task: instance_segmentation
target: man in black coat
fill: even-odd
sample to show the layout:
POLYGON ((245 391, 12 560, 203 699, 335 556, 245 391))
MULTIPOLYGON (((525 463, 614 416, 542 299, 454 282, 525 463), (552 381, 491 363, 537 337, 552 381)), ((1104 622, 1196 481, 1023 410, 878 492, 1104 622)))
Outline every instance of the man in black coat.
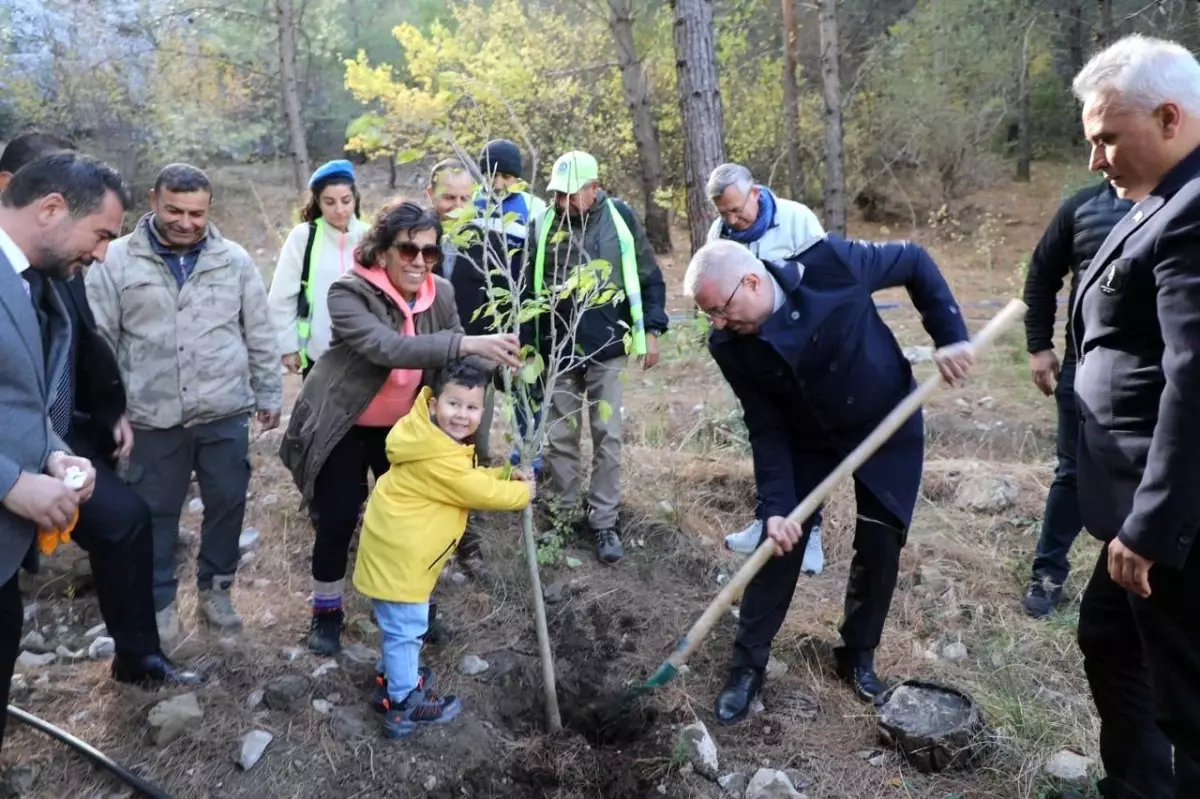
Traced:
POLYGON ((1045 395, 1055 397, 1057 408, 1057 469, 1046 499, 1042 528, 1023 605, 1026 612, 1034 618, 1046 618, 1062 600, 1064 585, 1069 572, 1068 554, 1082 526, 1076 486, 1076 455, 1078 447, 1079 420, 1074 391, 1076 364, 1074 340, 1068 323, 1062 364, 1054 349, 1057 296, 1068 273, 1071 277, 1070 298, 1073 302, 1080 274, 1085 270, 1111 230, 1132 206, 1132 201, 1120 198, 1106 181, 1077 192, 1061 205, 1032 254, 1024 288, 1026 338, 1033 382, 1045 395))
MULTIPOLYGON (((942 373, 952 382, 964 377, 973 360, 966 328, 951 291, 928 253, 911 243, 873 244, 828 236, 816 240, 785 262, 764 262, 739 244, 721 239, 705 245, 693 257, 684 280, 684 291, 713 322, 709 350, 741 403, 751 445, 758 498, 757 519, 783 552, 754 576, 743 597, 731 671, 715 706, 718 722, 731 725, 745 718, 761 685, 772 642, 790 606, 813 518, 793 523, 785 518, 915 387, 911 366, 873 304, 874 291, 904 286, 938 348, 934 357, 942 373)), ((875 672, 874 659, 897 580, 899 561, 919 491, 924 451, 923 415, 916 413, 854 473, 857 514, 840 645, 835 651, 838 673, 864 702, 873 700, 887 688, 875 672)))
MULTIPOLYGON (((96 487, 90 501, 79 506, 79 518, 71 538, 89 553, 101 613, 114 644, 113 677, 121 682, 195 684, 200 681, 196 675, 176 670, 162 653, 154 615, 152 596, 152 547, 150 513, 144 502, 115 474, 118 456, 127 456, 133 445, 133 432, 125 418, 125 394, 114 354, 99 335, 86 296, 82 271, 67 280, 48 280, 60 296, 71 323, 70 349, 63 382, 55 388, 49 414, 53 428, 78 456, 88 458, 96 469, 96 487)), ((71 141, 43 132, 28 132, 11 140, 0 157, 0 192, 22 166, 50 154, 75 149, 71 141)), ((32 550, 27 566, 36 567, 36 551, 32 550)))
POLYGON ((1081 278, 1070 318, 1078 357, 1075 387, 1083 422, 1078 455, 1078 484, 1084 526, 1105 545, 1082 599, 1078 631, 1085 669, 1101 721, 1100 750, 1106 772, 1105 797, 1198 797, 1200 790, 1200 554, 1195 546, 1200 519, 1200 257, 1200 64, 1184 47, 1165 41, 1130 35, 1093 57, 1074 80, 1074 91, 1083 104, 1083 130, 1091 146, 1091 169, 1102 172, 1120 196, 1138 202, 1114 228, 1081 278))

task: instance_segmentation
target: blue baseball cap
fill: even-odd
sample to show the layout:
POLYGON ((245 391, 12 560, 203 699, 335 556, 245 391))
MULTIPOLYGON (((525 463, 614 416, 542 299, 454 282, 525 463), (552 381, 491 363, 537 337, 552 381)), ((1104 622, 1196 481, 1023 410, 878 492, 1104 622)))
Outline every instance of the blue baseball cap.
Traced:
POLYGON ((324 164, 315 170, 310 179, 308 185, 311 190, 319 183, 335 177, 344 178, 354 182, 355 174, 351 162, 347 160, 333 160, 324 164))

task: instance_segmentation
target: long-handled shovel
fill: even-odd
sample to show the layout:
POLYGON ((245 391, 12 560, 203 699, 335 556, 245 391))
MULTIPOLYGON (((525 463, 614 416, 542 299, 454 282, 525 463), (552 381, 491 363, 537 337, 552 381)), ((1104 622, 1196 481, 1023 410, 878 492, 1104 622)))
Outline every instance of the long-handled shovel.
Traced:
MULTIPOLYGON (((775 554, 775 543, 767 538, 734 575, 678 644, 675 651, 644 684, 630 689, 626 698, 635 698, 670 682, 702 642, 717 621, 741 594, 749 582, 775 554)), ((809 517, 818 509, 838 483, 848 478, 886 442, 944 382, 938 373, 926 380, 891 412, 864 441, 857 446, 788 516, 790 520, 800 522, 809 517)), ((1000 334, 1023 317, 1027 306, 1014 298, 971 340, 976 355, 996 341, 1000 334)))

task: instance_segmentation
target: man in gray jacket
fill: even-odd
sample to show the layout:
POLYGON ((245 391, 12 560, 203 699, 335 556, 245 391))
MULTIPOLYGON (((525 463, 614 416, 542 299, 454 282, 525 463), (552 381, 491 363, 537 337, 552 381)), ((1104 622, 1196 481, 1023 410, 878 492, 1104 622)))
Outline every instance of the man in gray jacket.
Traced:
POLYGON ((131 460, 131 486, 151 507, 154 529, 155 607, 161 639, 177 640, 175 553, 181 511, 194 469, 205 508, 197 570, 201 615, 221 631, 237 632, 243 624, 231 601, 250 474, 249 429, 252 412, 265 430, 278 426, 282 401, 280 354, 268 311, 266 289, 257 267, 243 248, 224 238, 208 220, 213 186, 201 169, 175 163, 161 170, 150 196, 152 211, 139 221, 133 233, 114 242, 104 263, 87 273, 87 293, 99 330, 115 351, 128 397, 127 415, 136 432, 131 460))
MULTIPOLYGON (((128 195, 120 176, 106 165, 76 154, 60 154, 36 161, 17 172, 0 197, 0 309, 0 395, 0 523, 0 706, 6 706, 24 616, 19 590, 18 569, 35 540, 37 530, 69 529, 80 503, 90 498, 96 474, 88 460, 73 456, 53 429, 48 415, 62 391, 69 369, 70 321, 60 296, 47 283, 45 276, 66 279, 104 254, 110 241, 119 235, 128 195), (83 470, 83 483, 77 490, 67 486, 65 479, 70 468, 83 470)), ((0 713, 0 744, 7 714, 0 713)))

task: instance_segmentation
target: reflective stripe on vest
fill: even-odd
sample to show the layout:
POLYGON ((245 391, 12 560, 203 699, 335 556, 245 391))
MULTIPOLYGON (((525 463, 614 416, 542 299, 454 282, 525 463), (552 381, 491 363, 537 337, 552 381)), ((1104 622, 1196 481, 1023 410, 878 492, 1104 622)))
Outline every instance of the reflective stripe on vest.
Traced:
MULTIPOLYGON (((618 235, 621 254, 621 266, 625 297, 629 304, 631 320, 632 355, 645 355, 647 351, 646 337, 634 237, 627 224, 611 198, 604 200, 618 235)), ((534 288, 540 295, 544 290, 544 267, 546 246, 555 211, 552 205, 548 208, 539 232, 535 261, 534 288)))
POLYGON ((309 280, 302 280, 300 289, 306 298, 310 316, 297 319, 297 331, 299 342, 299 355, 302 368, 307 368, 309 364, 307 349, 311 336, 311 316, 313 312, 314 288, 313 269, 318 259, 325 235, 325 222, 322 216, 315 221, 315 234, 311 251, 306 265, 302 265, 302 275, 307 272, 309 280))

